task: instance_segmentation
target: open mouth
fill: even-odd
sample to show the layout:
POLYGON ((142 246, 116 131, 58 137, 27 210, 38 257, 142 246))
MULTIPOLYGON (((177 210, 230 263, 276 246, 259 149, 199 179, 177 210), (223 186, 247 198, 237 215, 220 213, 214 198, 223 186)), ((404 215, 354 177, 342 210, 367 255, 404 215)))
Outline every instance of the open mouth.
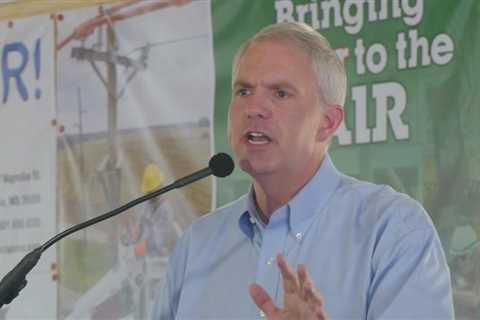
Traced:
POLYGON ((252 144, 259 145, 267 144, 271 142, 272 141, 270 137, 265 134, 265 133, 257 131, 251 131, 246 134, 248 142, 252 144))

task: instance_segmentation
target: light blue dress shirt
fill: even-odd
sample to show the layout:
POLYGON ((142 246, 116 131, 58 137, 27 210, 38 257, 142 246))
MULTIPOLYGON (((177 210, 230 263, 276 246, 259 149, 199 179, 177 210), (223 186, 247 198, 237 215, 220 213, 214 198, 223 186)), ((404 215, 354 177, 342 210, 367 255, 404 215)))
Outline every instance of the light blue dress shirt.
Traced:
POLYGON ((331 319, 454 319, 449 269, 434 226, 425 211, 416 201, 387 187, 359 181, 338 172, 327 155, 318 171, 301 191, 285 205, 274 212, 268 224, 264 226, 257 221, 251 192, 231 204, 201 218, 193 224, 178 243, 170 258, 166 279, 160 293, 154 313, 155 319, 258 319, 263 316, 249 295, 248 286, 256 282, 264 287, 279 307, 283 305, 282 280, 274 258, 282 253, 293 268, 304 263, 325 301, 325 309, 331 319))

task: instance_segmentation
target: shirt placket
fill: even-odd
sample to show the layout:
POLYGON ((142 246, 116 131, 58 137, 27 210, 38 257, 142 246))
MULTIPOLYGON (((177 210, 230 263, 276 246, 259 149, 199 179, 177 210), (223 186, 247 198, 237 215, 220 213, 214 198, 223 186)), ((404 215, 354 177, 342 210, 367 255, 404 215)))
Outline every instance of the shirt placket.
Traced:
POLYGON ((279 304, 278 290, 280 278, 279 270, 276 261, 276 255, 284 253, 284 247, 288 229, 286 221, 283 223, 276 223, 272 225, 267 225, 262 231, 262 242, 259 251, 259 256, 255 282, 263 287, 277 304, 279 304))

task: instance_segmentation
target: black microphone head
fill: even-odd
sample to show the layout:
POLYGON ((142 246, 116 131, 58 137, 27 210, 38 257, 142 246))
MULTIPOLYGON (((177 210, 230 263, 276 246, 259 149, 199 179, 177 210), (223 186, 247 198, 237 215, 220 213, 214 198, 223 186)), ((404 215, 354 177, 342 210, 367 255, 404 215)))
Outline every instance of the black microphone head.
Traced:
POLYGON ((225 177, 229 175, 233 172, 234 167, 234 163, 232 159, 228 154, 224 153, 218 153, 211 158, 209 162, 209 167, 212 171, 212 174, 217 177, 225 177))

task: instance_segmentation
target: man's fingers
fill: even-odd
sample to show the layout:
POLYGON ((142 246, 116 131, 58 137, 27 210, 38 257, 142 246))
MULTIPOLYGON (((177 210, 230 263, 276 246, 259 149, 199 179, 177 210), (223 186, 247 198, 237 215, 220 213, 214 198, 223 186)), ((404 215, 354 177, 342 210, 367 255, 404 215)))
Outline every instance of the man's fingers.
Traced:
POLYGON ((323 298, 313 286, 312 284, 313 283, 307 282, 305 286, 305 292, 306 300, 310 303, 308 304, 317 305, 323 307, 323 298))
POLYGON ((302 264, 301 263, 298 267, 297 271, 299 283, 300 288, 299 288, 301 295, 302 299, 306 299, 306 296, 305 285, 307 281, 307 274, 305 266, 302 264))
POLYGON ((310 309, 315 315, 317 319, 323 319, 321 320, 327 319, 327 315, 324 309, 324 303, 323 298, 319 292, 314 285, 313 281, 311 277, 304 266, 300 265, 298 270, 299 276, 300 281, 303 281, 303 294, 306 301, 310 309))
POLYGON ((249 289, 250 294, 257 307, 264 312, 267 318, 274 317, 272 316, 276 315, 279 311, 278 307, 276 307, 271 298, 265 290, 260 286, 256 284, 252 284, 249 289))
POLYGON ((313 288, 311 283, 307 282, 305 286, 305 288, 306 302, 311 312, 315 315, 315 319, 321 320, 325 320, 327 319, 327 315, 324 309, 323 304, 323 300, 319 293, 313 288))
POLYGON ((277 264, 279 268, 282 275, 283 282, 284 292, 290 294, 295 292, 299 290, 299 286, 297 277, 295 273, 286 261, 284 256, 282 255, 278 255, 277 258, 277 264))
POLYGON ((303 264, 300 264, 298 268, 298 276, 300 287, 302 293, 302 297, 305 299, 311 299, 316 303, 324 304, 323 303, 323 299, 320 294, 315 288, 313 281, 311 277, 303 264))

